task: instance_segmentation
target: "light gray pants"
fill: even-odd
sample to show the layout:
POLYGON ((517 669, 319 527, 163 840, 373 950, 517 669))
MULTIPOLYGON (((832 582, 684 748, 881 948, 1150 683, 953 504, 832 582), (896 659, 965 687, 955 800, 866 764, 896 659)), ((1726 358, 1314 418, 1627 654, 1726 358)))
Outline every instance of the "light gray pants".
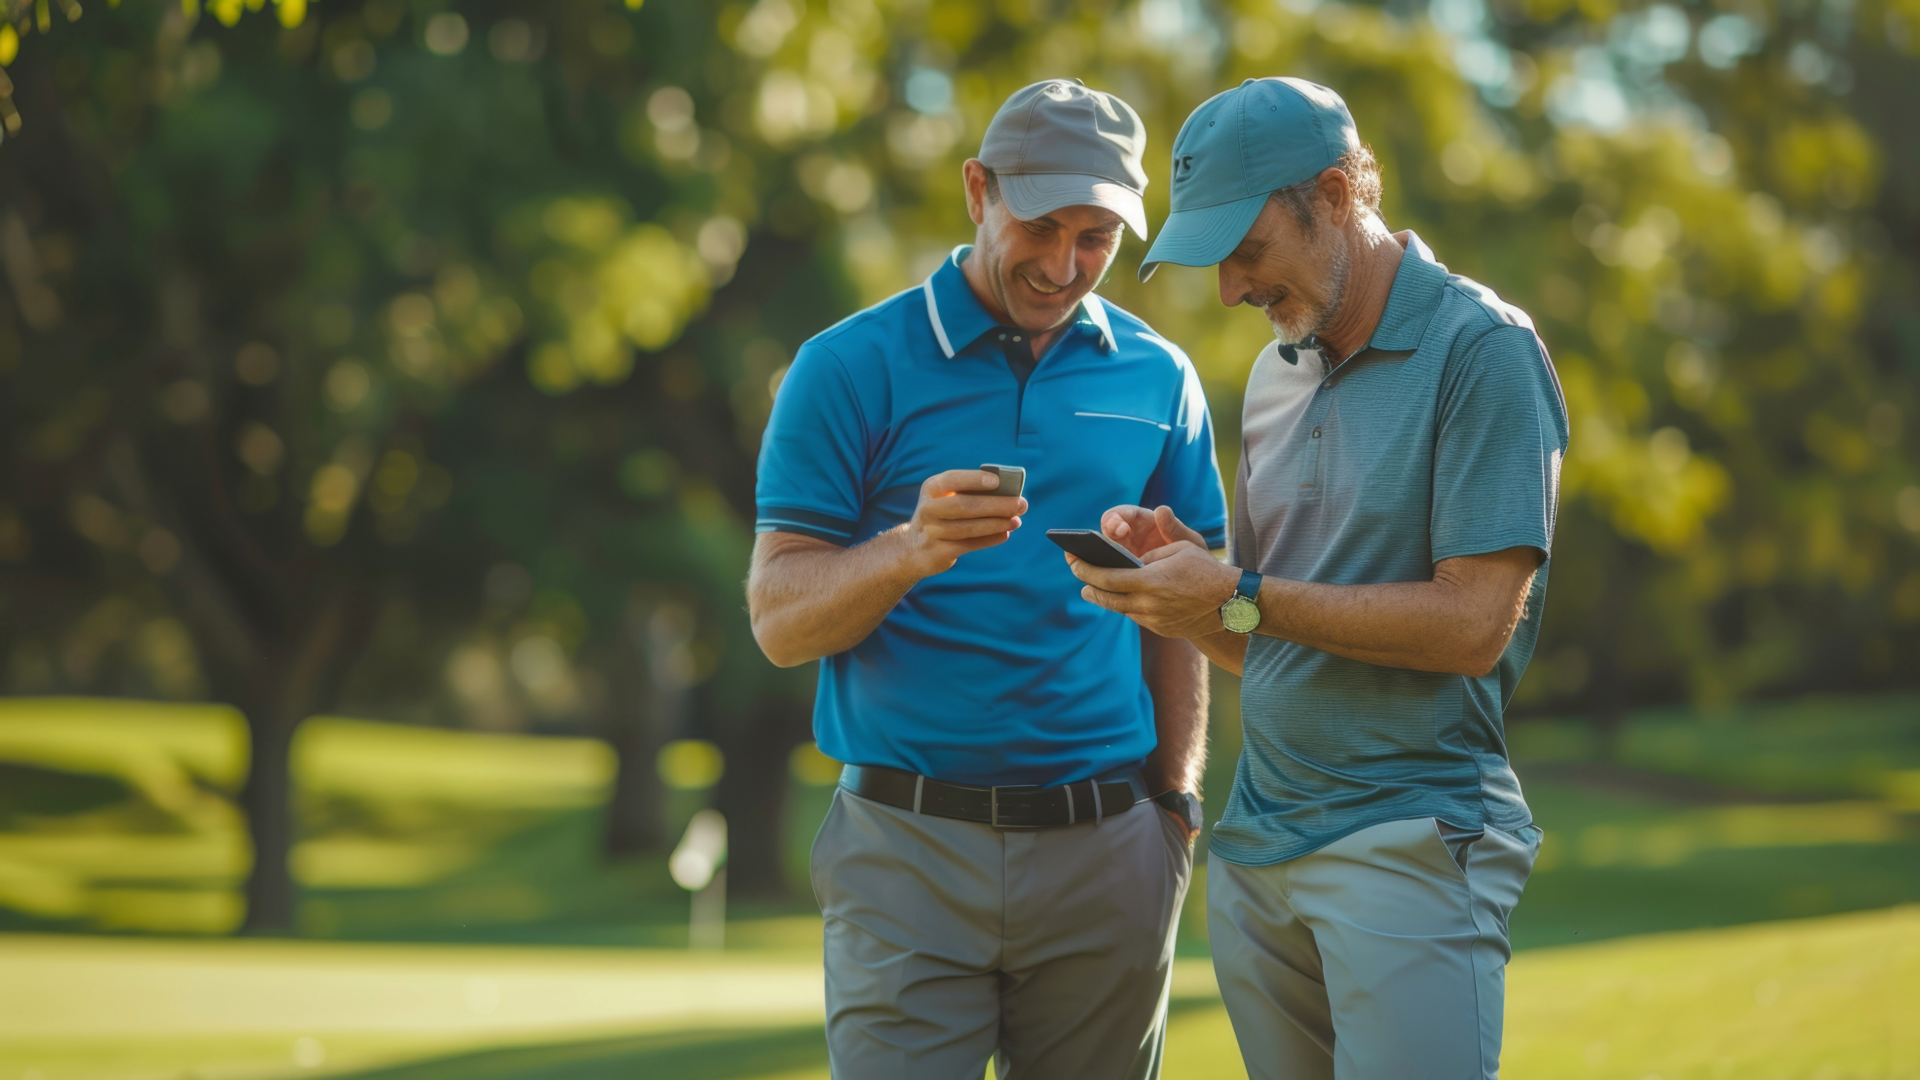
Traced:
POLYGON ((996 1052, 999 1076, 1013 1080, 1150 1080, 1160 1072, 1175 924, 1191 875, 1191 845, 1172 817, 1149 802, 1096 823, 1041 830, 1007 830, 898 810, 839 789, 812 849, 811 879, 825 918, 827 1037, 834 1080, 978 1080, 996 1052))
POLYGON ((1217 978, 1250 1078, 1257 1080, 1488 1080, 1497 1077, 1504 1007, 1504 969, 1511 955, 1507 927, 1537 853, 1540 831, 1529 826, 1521 836, 1489 828, 1480 838, 1444 838, 1434 818, 1394 821, 1362 830, 1307 855, 1269 866, 1242 866, 1215 857, 1208 866, 1208 923, 1217 978))

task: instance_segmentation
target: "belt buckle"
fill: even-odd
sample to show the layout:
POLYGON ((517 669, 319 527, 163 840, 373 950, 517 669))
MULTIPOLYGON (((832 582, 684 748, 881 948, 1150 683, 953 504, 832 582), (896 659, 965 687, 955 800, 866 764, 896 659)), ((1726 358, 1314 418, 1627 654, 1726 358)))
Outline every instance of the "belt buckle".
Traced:
MULTIPOLYGON (((998 797, 1001 786, 989 787, 990 797, 990 827, 1002 830, 1025 830, 1038 829, 1042 827, 1038 825, 1028 825, 1006 824, 1000 821, 998 813, 999 804, 998 797)), ((1008 789, 1032 790, 1030 786, 1016 785, 1008 789)))

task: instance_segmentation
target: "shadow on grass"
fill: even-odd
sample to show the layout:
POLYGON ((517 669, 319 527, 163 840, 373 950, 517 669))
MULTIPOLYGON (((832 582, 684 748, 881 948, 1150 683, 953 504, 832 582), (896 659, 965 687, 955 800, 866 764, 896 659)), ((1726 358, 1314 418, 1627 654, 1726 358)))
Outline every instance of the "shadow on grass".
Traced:
POLYGON ((642 1077, 671 1077, 677 1080, 733 1080, 826 1066, 825 1035, 818 1024, 767 1030, 709 1029, 476 1051, 350 1074, 340 1080, 620 1080, 642 1077))
MULTIPOLYGON (((338 1080, 631 1080, 636 1077, 670 1077, 674 1080, 740 1080, 772 1074, 827 1067, 827 1052, 822 1026, 813 1024, 768 1030, 709 1029, 476 1051, 344 1075, 338 1080)), ((1218 1000, 1210 997, 1178 997, 1169 1002, 1170 1015, 1218 1006, 1218 1000)))

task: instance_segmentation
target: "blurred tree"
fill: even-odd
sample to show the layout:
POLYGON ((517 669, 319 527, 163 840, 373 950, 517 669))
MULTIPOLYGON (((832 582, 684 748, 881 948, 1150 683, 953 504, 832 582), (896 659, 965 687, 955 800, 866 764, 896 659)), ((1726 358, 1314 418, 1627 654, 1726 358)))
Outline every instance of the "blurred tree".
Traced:
MULTIPOLYGON (((787 357, 799 340, 857 306, 915 282, 969 231, 956 172, 1004 95, 1033 79, 1072 74, 1127 98, 1153 130, 1149 200, 1164 213, 1166 153, 1178 124, 1201 98, 1246 76, 1296 73, 1340 88, 1387 167, 1387 218, 1533 313, 1558 363, 1574 422, 1547 633, 1523 693, 1529 708, 1585 708, 1605 719, 1633 702, 1913 683, 1920 644, 1920 495, 1913 444, 1920 169, 1903 105, 1919 92, 1920 9, 1908 0, 1735 5, 1546 0, 1391 0, 1381 7, 1297 0, 754 0, 712 5, 353 2, 220 0, 201 9, 154 1, 65 21, 78 7, 13 4, 0 40, 0 258, 10 289, 0 314, 6 687, 214 696, 243 705, 255 728, 256 926, 286 923, 284 740, 299 716, 337 700, 354 709, 486 726, 591 725, 623 750, 609 845, 632 850, 661 841, 652 752, 668 736, 699 733, 723 745, 728 766, 714 797, 734 822, 736 887, 772 894, 787 751, 805 736, 804 690, 759 659, 739 603, 758 436, 787 357)), ((1172 268, 1139 286, 1132 241, 1105 292, 1186 346, 1206 377, 1230 471, 1243 380, 1267 330, 1257 313, 1219 311, 1210 272, 1172 268)))
POLYGON ((701 50, 713 29, 665 7, 639 15, 597 2, 494 9, 477 27, 457 12, 376 2, 306 12, 282 0, 275 19, 232 5, 133 5, 62 26, 14 22, 10 84, 26 122, 0 152, 0 234, 12 294, 0 338, 8 378, 5 543, 11 690, 114 689, 229 700, 250 718, 252 767, 243 797, 256 849, 247 924, 281 930, 292 922, 287 751, 297 721, 325 708, 443 712, 480 726, 583 725, 605 731, 624 752, 612 847, 641 850, 664 842, 653 752, 681 721, 710 730, 732 754, 721 802, 735 820, 745 890, 779 891, 778 860, 754 866, 755 833, 776 833, 793 727, 794 684, 759 659, 737 613, 756 445, 774 374, 793 345, 845 304, 801 229, 759 245, 750 231, 779 187, 697 121, 701 50), (725 671, 690 722, 648 706, 725 671))

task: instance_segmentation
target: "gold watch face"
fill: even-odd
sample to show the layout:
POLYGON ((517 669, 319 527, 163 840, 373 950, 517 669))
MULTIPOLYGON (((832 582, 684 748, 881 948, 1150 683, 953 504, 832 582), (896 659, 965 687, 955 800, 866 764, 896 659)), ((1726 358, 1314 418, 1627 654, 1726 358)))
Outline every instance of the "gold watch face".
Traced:
POLYGON ((1234 633, 1247 634, 1256 629, 1260 621, 1260 613, 1256 603, 1244 596, 1236 594, 1220 608, 1221 621, 1225 629, 1234 633))

